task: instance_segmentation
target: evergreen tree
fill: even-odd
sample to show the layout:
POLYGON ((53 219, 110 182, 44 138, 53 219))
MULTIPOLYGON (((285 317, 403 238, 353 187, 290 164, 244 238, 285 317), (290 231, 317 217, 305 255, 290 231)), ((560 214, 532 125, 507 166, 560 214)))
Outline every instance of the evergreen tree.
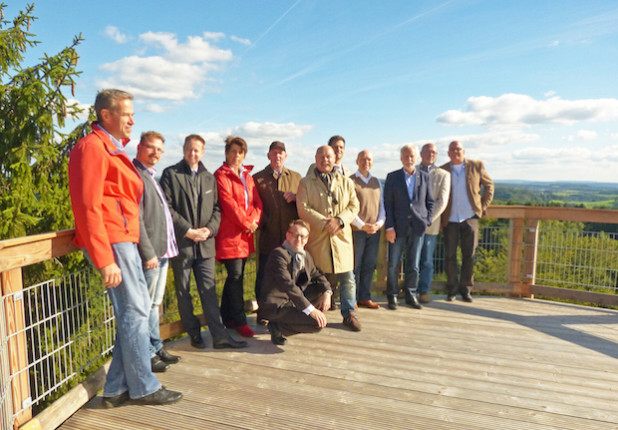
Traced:
POLYGON ((53 56, 45 54, 36 65, 27 66, 23 64, 27 50, 39 44, 29 27, 37 18, 33 15, 34 5, 30 4, 11 21, 4 19, 6 3, 0 3, 0 232, 1 239, 69 228, 73 225, 68 190, 67 167, 68 153, 76 140, 87 131, 84 124, 68 135, 62 133, 67 118, 76 118, 80 111, 76 103, 68 104, 64 91, 70 91, 74 94, 76 79, 80 73, 76 69, 78 62, 77 46, 82 40, 81 35, 75 37, 71 44, 53 56))

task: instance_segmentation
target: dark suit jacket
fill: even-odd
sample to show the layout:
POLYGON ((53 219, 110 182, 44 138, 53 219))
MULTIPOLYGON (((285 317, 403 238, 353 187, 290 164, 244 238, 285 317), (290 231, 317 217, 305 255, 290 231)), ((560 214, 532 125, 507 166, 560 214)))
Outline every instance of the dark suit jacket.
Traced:
POLYGON ((266 168, 255 174, 253 177, 259 196, 262 201, 263 209, 259 231, 260 231, 258 248, 260 253, 264 254, 268 254, 285 240, 285 236, 290 222, 298 218, 296 203, 295 201, 288 203, 282 195, 286 192, 291 192, 296 194, 301 178, 300 174, 284 167, 281 176, 279 180, 275 179, 272 167, 269 164, 266 168))
POLYGON ((138 250, 142 259, 144 262, 155 257, 160 258, 166 253, 167 247, 167 229, 165 213, 163 205, 167 203, 162 202, 152 178, 146 167, 135 158, 133 163, 141 176, 144 184, 144 191, 140 203, 140 211, 139 215, 140 227, 140 236, 138 246, 138 250))
POLYGON ((175 165, 169 167, 164 170, 160 182, 168 203, 172 217, 179 250, 179 257, 197 258, 199 248, 201 258, 208 258, 215 257, 215 237, 218 231, 221 219, 215 178, 200 161, 198 168, 198 180, 200 191, 196 202, 193 190, 193 173, 184 159, 175 165), (206 241, 196 243, 184 236, 190 228, 200 228, 205 227, 210 229, 212 233, 206 241))
POLYGON ((423 234, 427 226, 431 225, 434 203, 428 173, 423 171, 418 168, 415 169, 415 188, 412 202, 410 200, 405 179, 404 168, 388 173, 384 187, 384 202, 386 214, 385 229, 394 228, 397 237, 407 236, 407 228, 411 224, 414 232, 419 235, 423 234))
POLYGON ((268 319, 279 308, 286 306, 294 306, 300 311, 304 310, 311 304, 304 292, 310 284, 315 284, 325 292, 331 290, 330 285, 326 278, 316 267, 310 254, 306 253, 304 270, 298 271, 293 271, 292 259, 290 254, 284 247, 277 247, 270 254, 266 265, 259 304, 259 310, 260 318, 268 319))
MULTIPOLYGON (((485 169, 482 161, 464 159, 465 166, 466 188, 469 201, 476 215, 480 218, 484 216, 487 208, 493 199, 494 191, 494 184, 485 169), (484 188, 481 195, 481 185, 484 188)), ((449 196, 449 200, 446 208, 441 217, 441 223, 444 227, 448 222, 451 212, 453 188, 451 185, 451 192, 449 196)), ((451 173, 451 162, 441 165, 441 168, 451 173)))

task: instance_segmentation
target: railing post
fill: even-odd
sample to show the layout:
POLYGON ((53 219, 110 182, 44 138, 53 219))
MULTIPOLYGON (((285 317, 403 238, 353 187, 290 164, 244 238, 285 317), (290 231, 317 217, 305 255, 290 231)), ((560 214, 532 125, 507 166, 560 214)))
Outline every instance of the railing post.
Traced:
POLYGON ((525 245, 524 254, 524 275, 523 282, 529 286, 535 284, 536 280, 536 268, 538 244, 539 232, 539 227, 540 221, 537 219, 527 219, 526 222, 525 245))
POLYGON ((19 268, 6 271, 1 273, 1 289, 4 300, 4 307, 6 314, 6 325, 8 341, 9 362, 10 374, 12 375, 11 386, 13 406, 13 415, 17 414, 15 421, 16 427, 32 419, 30 386, 29 385, 28 361, 26 335, 24 330, 25 326, 25 319, 23 293, 22 270, 19 268))
POLYGON ((515 218, 510 220, 509 241, 509 263, 508 282, 512 288, 510 296, 518 296, 522 295, 521 286, 522 286, 521 281, 522 277, 521 270, 521 261, 523 242, 523 234, 524 218, 515 218))

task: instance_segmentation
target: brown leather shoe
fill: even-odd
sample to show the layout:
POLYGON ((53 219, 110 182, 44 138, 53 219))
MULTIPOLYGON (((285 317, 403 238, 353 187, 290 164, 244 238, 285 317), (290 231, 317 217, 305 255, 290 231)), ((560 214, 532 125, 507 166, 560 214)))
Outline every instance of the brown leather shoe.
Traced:
POLYGON ((380 305, 376 303, 371 300, 361 300, 363 301, 358 301, 358 305, 361 307, 363 307, 371 309, 376 309, 380 308, 380 305))
POLYGON ((345 316, 342 323, 352 331, 357 331, 355 332, 361 331, 361 325, 357 318, 355 314, 355 312, 351 311, 345 316))

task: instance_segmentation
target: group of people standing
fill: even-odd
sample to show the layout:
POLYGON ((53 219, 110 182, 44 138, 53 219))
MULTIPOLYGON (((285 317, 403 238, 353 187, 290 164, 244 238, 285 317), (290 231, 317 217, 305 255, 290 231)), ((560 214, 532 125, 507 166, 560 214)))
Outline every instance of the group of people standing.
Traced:
POLYGON ((254 251, 254 234, 259 230, 255 293, 259 303, 257 321, 267 325, 273 344, 284 345, 291 334, 318 331, 328 323, 324 312, 340 307, 344 326, 353 331, 361 331, 357 307, 380 308, 370 297, 382 226, 388 242, 387 300, 389 310, 398 309, 399 265, 404 256, 404 288, 406 304, 417 309, 429 302, 436 238, 441 228, 445 233, 447 300, 452 301, 458 293, 468 303, 473 282, 473 260, 478 238, 478 222, 493 198, 493 184, 481 162, 464 158, 465 150, 457 140, 449 144, 450 163, 436 167, 437 147, 429 142, 420 152, 411 144, 400 149, 402 168, 388 174, 384 186, 370 172, 374 162, 371 152, 363 149, 356 158, 358 170, 353 174, 341 164, 345 151, 345 138, 336 135, 316 151, 315 160, 304 177, 284 166, 288 154, 284 142, 275 141, 269 146, 267 167, 251 176, 253 166, 243 165, 248 148, 243 138, 230 136, 225 140, 225 162, 212 175, 202 164, 205 140, 195 133, 185 138, 182 161, 164 170, 158 183, 155 168, 163 153, 164 137, 155 131, 142 133, 135 160, 130 160, 124 150, 134 126, 132 96, 121 90, 99 91, 94 104, 97 117, 90 134, 79 141, 69 156, 69 183, 76 230, 74 241, 100 272, 109 293, 117 323, 116 343, 103 394, 103 407, 114 407, 124 404, 168 404, 181 400, 182 394, 162 387, 152 372, 164 372, 181 358, 166 351, 159 335, 159 309, 165 290, 168 264, 172 269, 179 313, 193 348, 206 348, 191 297, 191 272, 195 282, 214 348, 245 348, 248 342, 234 339, 227 331, 227 327, 248 338, 254 335, 244 312, 243 281, 246 260, 254 251), (219 307, 215 286, 215 259, 225 266, 227 275, 219 307), (457 265, 457 248, 462 250, 461 272, 457 265), (334 298, 339 290, 339 306, 334 298))

